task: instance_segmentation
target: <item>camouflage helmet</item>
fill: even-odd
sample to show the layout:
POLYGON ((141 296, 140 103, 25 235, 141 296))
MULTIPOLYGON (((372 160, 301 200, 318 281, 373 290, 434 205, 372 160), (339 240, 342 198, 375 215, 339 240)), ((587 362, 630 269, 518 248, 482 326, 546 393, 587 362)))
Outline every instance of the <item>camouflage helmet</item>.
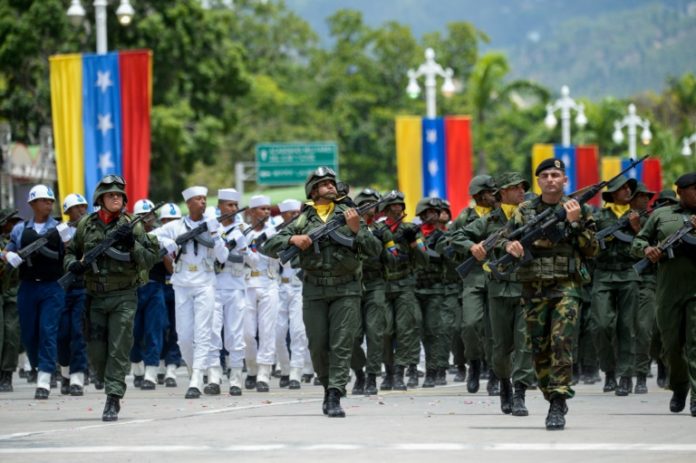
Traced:
POLYGON ((388 206, 398 204, 402 205, 405 209, 405 197, 404 193, 396 190, 392 190, 386 195, 391 197, 383 202, 380 206, 379 210, 384 211, 388 206))
POLYGON ((663 207, 661 206, 678 204, 679 202, 676 194, 673 190, 669 189, 665 189, 660 192, 656 200, 653 205, 654 208, 663 207))
POLYGON ((494 182, 496 186, 498 191, 507 188, 522 184, 525 192, 529 190, 530 185, 528 181, 522 177, 520 173, 511 171, 502 173, 495 177, 494 182))
POLYGON ((642 194, 649 195, 651 200, 657 193, 653 191, 649 190, 646 184, 642 182, 637 182, 637 185, 635 189, 631 198, 632 199, 634 199, 637 195, 642 194))
POLYGON ((439 212, 443 208, 441 199, 436 197, 428 197, 420 200, 417 204, 416 208, 415 213, 419 216, 427 210, 430 209, 434 209, 439 212))
POLYGON ((489 175, 478 175, 473 178, 470 182, 469 187, 469 195, 475 195, 480 193, 483 191, 489 190, 493 191, 497 189, 496 188, 493 178, 489 175))
POLYGON ((335 171, 329 167, 321 166, 309 174, 306 180, 305 185, 305 191, 307 199, 311 199, 311 193, 315 186, 321 182, 327 180, 331 180, 336 186, 337 180, 335 171))
POLYGON ((375 202, 380 200, 381 196, 379 192, 371 188, 364 188, 354 199, 355 204, 359 206, 360 205, 366 202, 375 202))
POLYGON ((93 206, 99 206, 99 199, 103 194, 111 192, 117 192, 122 194, 124 199, 124 206, 128 201, 127 196, 125 191, 126 183, 122 176, 110 174, 104 177, 100 180, 95 189, 93 197, 93 206))

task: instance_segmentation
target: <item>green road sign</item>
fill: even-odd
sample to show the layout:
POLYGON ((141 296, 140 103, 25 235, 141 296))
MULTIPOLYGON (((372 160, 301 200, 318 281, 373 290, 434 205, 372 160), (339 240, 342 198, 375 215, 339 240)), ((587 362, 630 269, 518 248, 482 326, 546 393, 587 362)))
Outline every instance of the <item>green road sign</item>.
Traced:
POLYGON ((256 145, 256 171, 257 185, 289 185, 303 183, 310 172, 321 166, 329 166, 338 172, 338 150, 336 142, 310 142, 306 143, 265 143, 256 145))

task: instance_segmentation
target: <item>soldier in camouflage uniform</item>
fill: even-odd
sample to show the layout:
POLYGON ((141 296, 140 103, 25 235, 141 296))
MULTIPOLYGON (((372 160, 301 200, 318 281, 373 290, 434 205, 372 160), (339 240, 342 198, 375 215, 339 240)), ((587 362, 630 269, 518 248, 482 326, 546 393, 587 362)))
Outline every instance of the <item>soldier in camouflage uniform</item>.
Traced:
MULTIPOLYGON (((515 416, 527 416, 528 412, 525 403, 525 391, 534 381, 534 373, 522 303, 522 285, 518 282, 514 273, 496 278, 488 272, 488 303, 493 345, 491 358, 493 370, 500 381, 501 410, 506 414, 511 413, 515 416)), ((518 172, 505 172, 494 179, 501 201, 499 207, 460 230, 452 240, 453 246, 464 253, 473 255, 478 261, 485 261, 487 252, 481 242, 505 226, 519 204, 523 201, 525 191, 529 189, 529 184, 518 172)))
MULTIPOLYGON (((597 331, 595 339, 601 367, 606 374, 604 392, 615 391, 616 396, 625 396, 632 392, 632 374, 634 351, 635 317, 639 294, 639 277, 632 268, 635 260, 630 253, 630 240, 609 236, 596 258, 593 277, 592 302, 593 324, 597 331), (617 387, 615 375, 621 376, 617 387)), ((609 184, 606 191, 601 194, 606 206, 594 215, 598 231, 613 225, 624 216, 630 217, 632 224, 621 231, 628 237, 632 237, 640 228, 638 214, 631 210, 629 201, 636 188, 636 180, 620 176, 609 184)))
MULTIPOLYGON (((568 180, 565 174, 565 167, 562 161, 551 158, 541 162, 535 172, 539 186, 542 192, 539 198, 522 203, 511 218, 512 230, 524 225, 546 209, 565 210, 565 220, 557 224, 557 231, 562 238, 555 243, 545 237, 534 242, 531 247, 532 258, 518 268, 517 278, 523 285, 522 293, 527 326, 532 345, 533 360, 539 386, 544 396, 551 403, 545 424, 548 430, 561 430, 565 428, 566 400, 575 396, 571 386, 572 368, 572 345, 581 303, 580 290, 582 283, 589 279, 582 259, 595 255, 598 247, 594 234, 594 222, 589 207, 583 207, 575 200, 564 196, 563 189, 568 180)), ((516 258, 523 258, 525 250, 520 242, 503 239, 499 247, 516 258)))
POLYGON ((298 218, 266 242, 261 251, 274 258, 284 249, 294 246, 300 249, 299 266, 303 271, 303 317, 308 337, 312 362, 325 391, 322 412, 329 417, 346 417, 340 403, 340 399, 344 394, 349 375, 352 350, 360 325, 360 299, 362 291, 362 256, 378 255, 381 250, 380 244, 370 232, 355 210, 344 203, 337 202, 336 173, 328 167, 320 167, 309 175, 305 184, 306 197, 311 200, 298 218), (332 220, 339 213, 344 215, 346 222, 337 232, 354 239, 353 247, 345 246, 327 237, 314 244, 308 233, 332 220), (318 245, 319 253, 315 253, 316 248, 313 244, 318 245))
MULTIPOLYGON (((487 298, 487 281, 482 267, 477 265, 464 280, 462 298, 463 303, 457 315, 455 322, 458 328, 459 336, 455 336, 455 363, 460 366, 463 359, 462 354, 458 352, 457 339, 463 344, 463 353, 470 362, 470 367, 467 380, 467 390, 471 393, 478 392, 482 364, 484 360, 490 359, 491 342, 487 298)), ((476 202, 475 206, 464 209, 453 223, 448 232, 448 237, 452 236, 458 229, 463 228, 472 222, 490 212, 496 203, 494 192, 496 188, 492 177, 487 175, 481 175, 473 178, 469 186, 469 193, 476 202)), ((497 395, 499 391, 498 381, 494 373, 490 372, 487 388, 489 395, 497 395)))
POLYGON ((159 247, 156 239, 145 232, 141 224, 131 227, 121 227, 134 219, 123 211, 128 201, 125 190, 126 183, 122 177, 115 175, 107 175, 98 183, 93 196, 93 204, 100 207, 99 211, 83 217, 78 224, 76 232, 67 249, 64 264, 65 269, 75 274, 84 274, 87 297, 86 305, 88 338, 88 354, 97 377, 105 382, 106 402, 102 417, 102 421, 117 421, 120 408, 120 399, 124 396, 126 389, 125 378, 130 368, 129 353, 133 343, 133 322, 137 307, 137 289, 142 283, 141 272, 149 270, 159 259, 159 247), (111 233, 116 233, 115 253, 102 254, 91 267, 86 265, 81 260, 84 255, 104 240, 111 233), (125 254, 127 260, 121 260, 111 257, 116 254, 125 254))
MULTIPOLYGON (((0 298, 0 392, 13 392, 12 380, 13 374, 17 368, 20 348, 20 331, 17 307, 17 293, 19 285, 19 271, 11 266, 0 262, 0 284, 2 291, 0 298)), ((16 223, 22 220, 19 216, 15 216, 3 225, 0 240, 0 246, 4 249, 9 241, 9 234, 16 223)), ((0 219, 10 216, 14 211, 10 207, 0 211, 0 219)))
POLYGON ((403 383, 404 371, 407 366, 412 374, 419 360, 420 352, 420 336, 421 317, 419 305, 414 292, 416 281, 415 272, 418 267, 427 264, 428 257, 417 225, 403 222, 405 205, 405 198, 402 192, 396 192, 395 198, 382 204, 382 210, 386 216, 385 224, 393 235, 395 260, 387 263, 385 275, 386 281, 387 324, 385 330, 385 345, 384 360, 386 372, 385 378, 380 386, 380 390, 407 390, 407 385, 403 383))
MULTIPOLYGON (((449 341, 443 321, 442 313, 445 295, 444 274, 444 259, 434 250, 438 241, 444 234, 439 228, 439 218, 442 205, 440 198, 423 198, 417 203, 416 212, 422 223, 420 229, 425 241, 429 258, 428 264, 419 268, 416 273, 416 294, 420 308, 422 320, 422 341, 425 352, 426 372, 423 387, 434 387, 438 382, 442 385, 446 383, 446 371, 449 364, 449 359, 443 359, 441 353, 449 341)), ((417 373, 413 384, 413 376, 409 375, 409 387, 417 387, 417 373)))
MULTIPOLYGON (((696 228, 696 171, 682 176, 675 182, 680 199, 679 204, 667 206, 655 210, 633 241, 632 250, 636 257, 646 257, 652 262, 657 264, 657 286, 656 290, 657 308, 656 317, 663 344, 663 358, 668 368, 669 386, 673 393, 669 409, 674 413, 680 412, 684 409, 689 391, 691 391, 690 413, 696 418, 696 329, 696 286, 694 282, 696 275, 696 245, 683 242, 674 249, 674 258, 667 259, 656 245, 682 227, 686 221, 690 221, 696 228)), ((689 239, 693 242, 696 238, 696 234, 692 229, 689 239)))
MULTIPOLYGON (((384 333, 387 315, 386 310, 385 294, 386 284, 384 274, 385 262, 395 258, 389 249, 394 250, 395 246, 391 232, 383 222, 375 221, 376 208, 372 208, 363 217, 368 228, 380 242, 383 249, 379 255, 367 257, 363 260, 363 271, 362 276, 364 289, 361 304, 361 326, 354 344, 351 366, 356 375, 356 380, 351 394, 374 395, 378 393, 376 382, 377 376, 381 374, 381 368, 384 355, 384 333), (366 342, 367 356, 361 346, 364 338, 366 342)), ((359 206, 365 203, 376 201, 380 199, 380 193, 367 187, 356 196, 354 202, 359 206)))
MULTIPOLYGON (((636 311, 636 317, 634 347, 634 370, 636 378, 634 393, 639 394, 644 394, 648 392, 646 381, 647 376, 650 372, 651 356, 650 348, 655 324, 656 301, 655 297, 656 283, 656 275, 654 266, 647 271, 643 272, 639 288, 639 301, 636 311)), ((636 189, 632 196, 630 204, 632 210, 643 213, 647 210, 650 201, 656 193, 648 190, 644 183, 638 182, 636 189)), ((639 228, 647 222, 647 216, 641 216, 639 228)))

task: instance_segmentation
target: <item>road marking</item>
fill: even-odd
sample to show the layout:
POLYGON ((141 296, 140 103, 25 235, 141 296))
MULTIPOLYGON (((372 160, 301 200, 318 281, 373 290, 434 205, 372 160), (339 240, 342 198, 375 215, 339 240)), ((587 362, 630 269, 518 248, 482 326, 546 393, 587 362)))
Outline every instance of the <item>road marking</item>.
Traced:
POLYGON ((435 452, 470 451, 527 451, 532 452, 557 451, 574 452, 578 451, 601 452, 696 452, 696 444, 647 444, 615 443, 480 443, 476 444, 456 443, 409 443, 372 446, 361 444, 352 444, 337 443, 333 444, 303 445, 273 444, 245 445, 235 445, 218 447, 189 445, 145 446, 92 446, 62 447, 0 448, 0 455, 19 454, 74 454, 151 453, 214 452, 222 451, 237 452, 255 452, 290 451, 310 452, 330 450, 366 450, 397 451, 402 450, 435 452))

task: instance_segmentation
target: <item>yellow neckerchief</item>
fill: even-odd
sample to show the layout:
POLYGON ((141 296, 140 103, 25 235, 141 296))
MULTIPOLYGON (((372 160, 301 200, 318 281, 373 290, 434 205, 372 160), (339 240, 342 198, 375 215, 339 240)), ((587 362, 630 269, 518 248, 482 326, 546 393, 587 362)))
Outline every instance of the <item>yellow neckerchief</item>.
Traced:
POLYGON ((491 212, 491 208, 477 205, 474 208, 475 212, 477 213, 479 217, 481 217, 491 212))
POLYGON ((327 222, 328 217, 333 211, 336 203, 332 202, 326 205, 317 205, 312 202, 311 205, 316 211, 318 215, 323 222, 327 222))
POLYGON ((617 218, 621 218, 624 214, 630 210, 630 204, 620 205, 613 203, 607 203, 607 207, 614 213, 617 218))
POLYGON ((509 220, 518 207, 517 205, 500 203, 500 206, 507 220, 508 219, 509 220))

